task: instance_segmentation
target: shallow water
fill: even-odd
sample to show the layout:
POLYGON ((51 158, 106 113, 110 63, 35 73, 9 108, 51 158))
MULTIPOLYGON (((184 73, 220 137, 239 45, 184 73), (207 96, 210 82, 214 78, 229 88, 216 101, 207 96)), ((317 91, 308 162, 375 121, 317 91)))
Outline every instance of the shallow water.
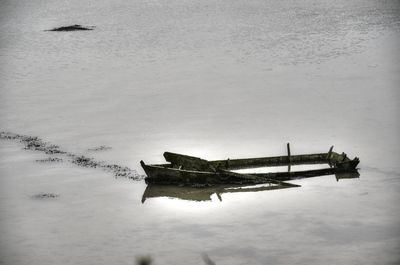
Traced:
POLYGON ((156 264, 203 264, 201 253, 205 252, 218 264, 395 264, 399 261, 400 225, 399 189, 400 181, 399 114, 400 55, 399 51, 399 1, 204 1, 56 1, 38 1, 1 1, 0 9, 0 130, 40 137, 68 152, 92 157, 98 161, 126 166, 143 174, 138 162, 163 163, 162 153, 167 150, 212 159, 251 157, 286 154, 286 142, 291 142, 292 154, 326 152, 332 144, 337 152, 360 157, 360 178, 338 180, 333 176, 292 181, 303 187, 259 192, 235 193, 212 194, 211 201, 198 202, 164 197, 141 200, 146 187, 144 182, 118 178, 103 170, 82 168, 68 162, 40 163, 35 161, 48 158, 46 154, 23 149, 23 144, 0 139, 0 264, 132 264, 138 255, 152 254, 156 264), (96 27, 89 32, 47 32, 43 30, 71 24, 96 27), (54 198, 34 198, 35 194, 56 194, 54 198), (101 151, 92 151, 100 146, 111 147, 101 151))

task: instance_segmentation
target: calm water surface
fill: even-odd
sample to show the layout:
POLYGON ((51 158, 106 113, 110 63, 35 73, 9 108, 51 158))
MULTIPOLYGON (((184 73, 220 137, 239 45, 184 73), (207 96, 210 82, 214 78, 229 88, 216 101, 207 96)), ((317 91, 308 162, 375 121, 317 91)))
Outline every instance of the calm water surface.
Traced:
POLYGON ((178 152, 210 159, 250 157, 285 154, 287 141, 291 143, 292 153, 327 152, 332 144, 337 152, 360 157, 360 178, 338 180, 333 176, 292 181, 303 187, 245 193, 231 192, 200 195, 208 200, 193 201, 170 197, 177 191, 167 191, 164 197, 149 197, 142 203, 146 187, 145 182, 113 177, 110 173, 95 169, 80 168, 67 162, 39 163, 35 161, 49 157, 43 153, 23 150, 23 144, 0 139, 0 264, 132 264, 138 255, 150 254, 157 264, 204 264, 200 254, 205 253, 218 264, 397 264, 400 260, 400 210, 398 193, 400 186, 399 104, 400 64, 399 48, 400 3, 394 0, 316 1, 192 1, 28 1, 0 2, 0 130, 36 136, 59 146, 66 151, 129 167, 143 174, 138 162, 161 163, 163 151, 178 152), (47 32, 43 30, 71 24, 95 26, 95 30, 82 32, 47 32), (38 199, 32 196, 41 193, 57 194, 56 198, 38 199), (88 150, 102 145, 112 148, 96 152, 88 150))

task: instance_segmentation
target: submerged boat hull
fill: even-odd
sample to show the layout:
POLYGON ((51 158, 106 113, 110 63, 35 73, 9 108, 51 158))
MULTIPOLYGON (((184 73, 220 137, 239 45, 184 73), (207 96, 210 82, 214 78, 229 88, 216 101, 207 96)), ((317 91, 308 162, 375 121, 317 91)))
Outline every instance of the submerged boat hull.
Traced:
POLYGON ((251 184, 272 183, 284 186, 299 186, 282 181, 335 174, 357 172, 356 168, 359 162, 359 158, 349 159, 345 153, 339 154, 332 151, 332 146, 328 153, 309 154, 301 155, 291 155, 288 143, 288 156, 283 156, 226 160, 221 160, 209 161, 196 157, 166 152, 164 154, 165 159, 171 164, 151 165, 146 165, 142 160, 140 163, 147 175, 146 182, 154 184, 183 185, 193 185, 198 184, 205 185, 228 184, 251 184), (239 169, 263 167, 284 166, 288 166, 288 172, 280 172, 249 174, 243 174, 230 171, 239 169), (303 164, 326 164, 326 168, 301 171, 290 171, 292 165, 301 165, 303 164))
POLYGON ((145 179, 146 183, 168 184, 171 185, 208 184, 212 185, 219 184, 256 184, 267 183, 270 181, 264 177, 260 176, 249 176, 226 171, 214 172, 199 171, 189 170, 185 170, 169 167, 169 165, 147 165, 141 160, 141 165, 145 172, 147 176, 145 179))

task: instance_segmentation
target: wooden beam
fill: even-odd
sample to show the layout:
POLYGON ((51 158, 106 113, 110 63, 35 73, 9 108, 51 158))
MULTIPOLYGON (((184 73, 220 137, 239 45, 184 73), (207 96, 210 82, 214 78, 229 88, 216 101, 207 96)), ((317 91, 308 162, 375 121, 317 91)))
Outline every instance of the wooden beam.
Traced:
POLYGON ((291 168, 291 156, 290 147, 290 143, 287 143, 287 147, 288 159, 288 172, 290 172, 291 168))

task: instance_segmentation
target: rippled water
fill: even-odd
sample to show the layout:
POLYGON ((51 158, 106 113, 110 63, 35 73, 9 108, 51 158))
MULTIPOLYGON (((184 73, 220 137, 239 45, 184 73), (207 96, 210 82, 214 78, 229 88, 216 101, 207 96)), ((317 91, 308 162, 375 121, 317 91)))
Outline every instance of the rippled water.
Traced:
MULTIPOLYGON (((293 181, 301 188, 240 193, 233 192, 205 194, 212 200, 194 201, 151 196, 142 203, 146 187, 144 182, 118 178, 106 171, 78 167, 66 161, 50 163, 35 162, 49 157, 43 153, 24 150, 22 143, 0 139, 0 264, 132 264, 138 255, 151 254, 157 264, 203 264, 201 253, 205 253, 218 264, 396 264, 399 260, 400 233, 399 180, 399 98, 400 71, 399 40, 400 6, 397 0, 313 1, 192 1, 1 1, 0 6, 0 130, 39 137, 70 153, 84 155, 106 163, 126 166, 143 174, 139 164, 141 158, 148 163, 163 163, 162 153, 167 150, 212 159, 251 157, 285 154, 287 141, 291 143, 293 153, 326 152, 333 143, 336 151, 360 157, 360 178, 338 180, 333 176, 293 181), (80 32, 48 32, 44 30, 71 24, 95 26, 95 30, 80 32), (56 196, 41 198, 36 194, 52 194, 56 196), (96 150, 100 145, 108 148, 96 150)), ((167 191, 169 198, 178 191, 167 191)))

